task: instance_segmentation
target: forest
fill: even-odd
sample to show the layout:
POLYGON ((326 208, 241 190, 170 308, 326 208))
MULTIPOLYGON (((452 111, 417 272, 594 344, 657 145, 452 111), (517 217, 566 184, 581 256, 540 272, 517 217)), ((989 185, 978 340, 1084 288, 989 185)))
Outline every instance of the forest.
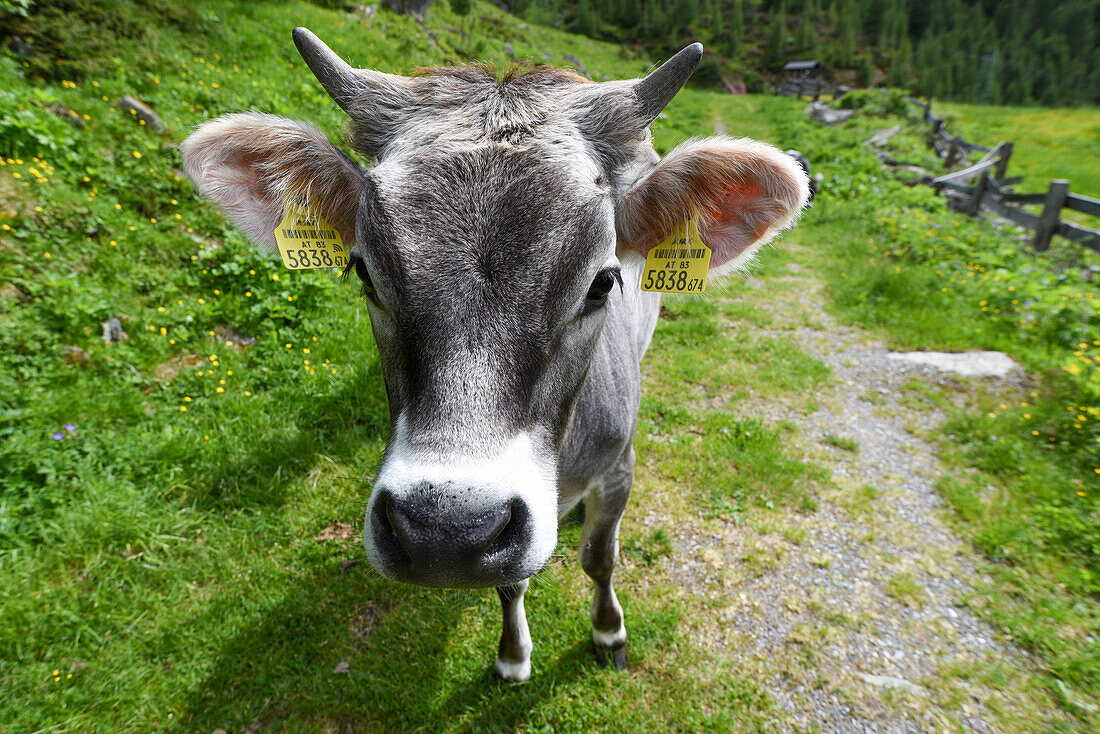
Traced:
POLYGON ((762 92, 786 60, 815 57, 838 82, 863 86, 887 84, 942 99, 988 104, 1059 106, 1100 102, 1100 48, 1096 30, 1100 23, 1100 5, 1094 0, 996 2, 990 0, 587 0, 511 0, 507 9, 536 23, 560 27, 601 40, 640 46, 650 52, 669 52, 691 40, 702 40, 710 52, 699 79, 716 85, 723 78, 745 82, 750 91, 762 92))

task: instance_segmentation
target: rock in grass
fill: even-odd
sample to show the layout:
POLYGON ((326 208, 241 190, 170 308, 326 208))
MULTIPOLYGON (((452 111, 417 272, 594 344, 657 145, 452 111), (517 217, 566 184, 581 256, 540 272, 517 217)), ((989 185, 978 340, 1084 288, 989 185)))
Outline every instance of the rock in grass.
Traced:
POLYGON ((73 365, 84 366, 88 364, 90 360, 89 354, 79 347, 74 345, 68 345, 63 348, 62 359, 67 363, 73 365))
POLYGON ((58 102, 56 102, 46 107, 47 110, 73 127, 77 129, 83 129, 85 125, 84 121, 76 111, 58 102))
POLYGON ((116 317, 112 317, 102 322, 102 336, 105 344, 112 344, 128 340, 129 336, 122 328, 120 320, 116 317))
POLYGON ((11 219, 17 216, 29 216, 33 211, 31 203, 27 199, 28 195, 11 175, 4 171, 0 170, 0 220, 11 219))
POLYGON ((853 116, 855 110, 836 110, 829 108, 824 102, 818 101, 811 104, 809 111, 811 120, 829 125, 835 125, 846 121, 853 116))
POLYGON ((220 325, 215 328, 215 335, 217 339, 225 343, 235 349, 242 352, 257 343, 257 338, 245 334, 227 326, 220 325))
POLYGON ((0 284, 0 300, 6 301, 13 300, 19 302, 25 302, 30 299, 26 294, 13 284, 9 283, 0 284))
POLYGON ((974 351, 976 352, 953 353, 927 352, 891 353, 887 355, 889 359, 930 366, 939 370, 951 372, 968 377, 1005 377, 1020 366, 1005 353, 992 351, 974 351))
POLYGON ((165 126, 161 117, 147 105, 138 99, 130 95, 126 95, 114 103, 113 106, 130 112, 136 117, 144 121, 148 127, 156 133, 163 133, 165 126))
POLYGON ((864 143, 877 148, 882 148, 886 146, 889 140, 894 136, 899 133, 901 129, 900 125, 896 125, 885 129, 875 131, 873 135, 864 143))

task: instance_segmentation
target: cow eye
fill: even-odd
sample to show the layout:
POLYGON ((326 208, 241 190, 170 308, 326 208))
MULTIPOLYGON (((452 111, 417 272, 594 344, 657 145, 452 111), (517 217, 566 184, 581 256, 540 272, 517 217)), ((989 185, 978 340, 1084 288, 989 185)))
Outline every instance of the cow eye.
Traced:
POLYGON ((620 270, 616 267, 602 269, 595 277, 586 295, 586 305, 591 309, 602 306, 611 290, 616 283, 622 288, 622 279, 620 270))
POLYGON ((340 276, 346 278, 353 269, 362 282, 364 294, 368 296, 372 296, 374 292, 374 287, 367 267, 364 261, 358 256, 354 254, 350 256, 348 264, 340 276))

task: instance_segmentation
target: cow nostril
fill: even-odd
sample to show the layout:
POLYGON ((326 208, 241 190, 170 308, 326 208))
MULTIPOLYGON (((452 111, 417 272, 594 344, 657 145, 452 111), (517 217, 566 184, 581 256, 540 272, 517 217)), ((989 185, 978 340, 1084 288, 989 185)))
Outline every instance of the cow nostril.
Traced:
POLYGON ((493 559, 513 549, 521 539, 522 534, 527 522, 527 511, 525 503, 514 498, 508 503, 506 512, 500 526, 496 531, 485 550, 483 557, 487 560, 493 559))
POLYGON ((383 554, 395 561, 402 562, 409 560, 409 556, 406 548, 390 519, 395 507, 395 501, 393 496, 388 490, 381 490, 373 506, 373 537, 375 544, 383 554))

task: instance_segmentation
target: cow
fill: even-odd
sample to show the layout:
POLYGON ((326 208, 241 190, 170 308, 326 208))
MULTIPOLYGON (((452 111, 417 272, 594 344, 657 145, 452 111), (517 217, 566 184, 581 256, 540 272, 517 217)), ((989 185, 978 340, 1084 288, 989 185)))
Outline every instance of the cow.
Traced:
POLYGON ((649 126, 685 83, 702 56, 702 45, 692 43, 643 79, 593 83, 569 71, 544 67, 501 73, 485 66, 428 69, 413 78, 351 67, 306 28, 296 28, 292 38, 310 70, 349 119, 345 139, 372 163, 364 170, 309 124, 262 113, 229 114, 198 126, 182 146, 186 172, 203 194, 258 246, 275 248, 273 231, 290 206, 305 207, 330 224, 350 247, 349 268, 361 281, 384 374, 391 433, 366 506, 363 540, 370 563, 389 579, 432 587, 495 587, 503 609, 503 629, 493 671, 512 682, 529 678, 532 644, 523 604, 530 577, 546 567, 557 545, 558 522, 581 504, 580 564, 593 581, 592 638, 599 663, 625 668, 627 632, 613 585, 619 526, 632 488, 635 460, 632 444, 640 401, 640 364, 655 328, 662 296, 639 287, 646 254, 691 217, 710 252, 711 276, 742 269, 760 247, 793 223, 808 200, 807 176, 793 159, 761 141, 716 137, 685 141, 661 159, 654 150, 649 126))

